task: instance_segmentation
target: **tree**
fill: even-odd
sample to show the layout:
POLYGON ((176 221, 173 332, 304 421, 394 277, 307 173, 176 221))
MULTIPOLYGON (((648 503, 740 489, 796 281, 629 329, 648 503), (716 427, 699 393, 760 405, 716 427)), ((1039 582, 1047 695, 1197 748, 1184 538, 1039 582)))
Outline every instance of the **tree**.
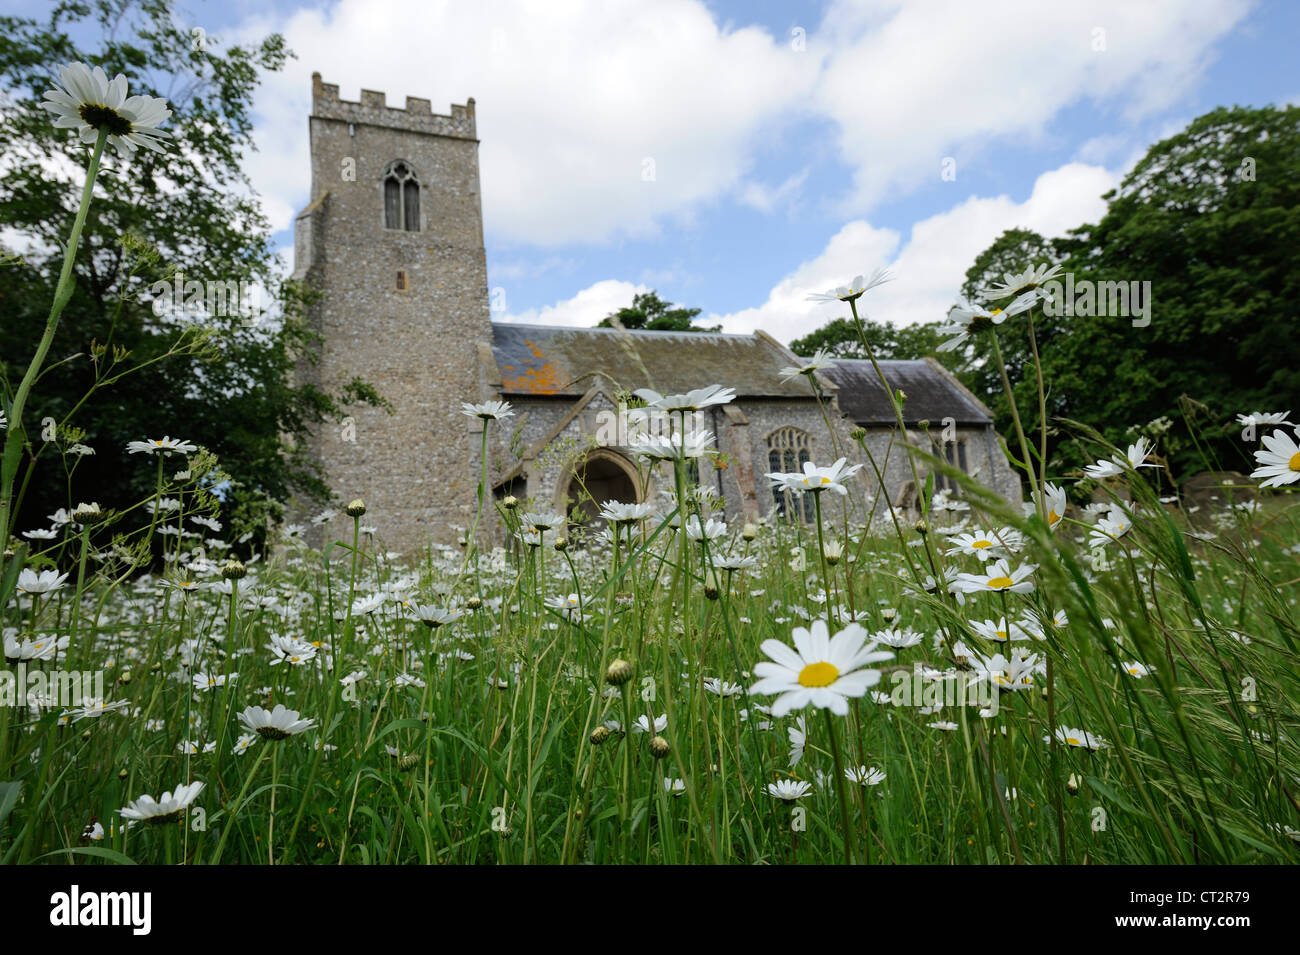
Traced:
POLYGON ((656 330, 696 332, 720 332, 722 326, 702 327, 692 324, 702 309, 677 307, 660 299, 656 291, 635 294, 631 306, 620 309, 599 322, 597 327, 615 327, 615 322, 627 329, 656 330))
MULTIPOLYGON (((956 362, 955 356, 936 351, 943 338, 938 332, 939 322, 920 323, 907 326, 895 326, 889 323, 863 319, 863 333, 877 359, 913 360, 933 356, 950 369, 956 362)), ((868 358, 856 325, 851 318, 838 318, 805 336, 790 343, 789 347, 797 356, 810 357, 819 350, 825 350, 833 357, 863 359, 868 358)))
POLYGON ((60 3, 44 24, 28 18, 0 17, 0 81, 10 95, 0 114, 0 147, 12 160, 0 185, 0 225, 11 238, 0 267, 0 382, 7 401, 41 334, 61 262, 61 244, 74 213, 88 149, 37 106, 55 67, 76 60, 126 75, 132 93, 166 96, 173 114, 165 126, 173 135, 162 155, 142 150, 128 161, 106 152, 75 264, 76 287, 23 423, 35 469, 18 512, 18 528, 45 526, 47 514, 85 499, 118 508, 149 494, 154 480, 149 468, 126 466, 126 442, 171 433, 215 452, 230 480, 223 497, 226 517, 258 523, 295 493, 324 498, 327 488, 294 439, 354 401, 383 403, 374 390, 359 380, 334 396, 293 382, 294 366, 314 357, 315 339, 303 320, 304 291, 277 279, 269 228, 239 164, 251 143, 250 108, 261 70, 280 70, 288 54, 278 34, 255 45, 226 47, 177 23, 170 0, 98 0, 92 3, 60 3), (204 306, 188 316, 161 307, 179 279, 184 298, 189 283, 202 283, 204 306), (79 459, 69 480, 67 449, 78 441, 97 452, 79 459), (97 51, 83 50, 76 41, 97 26, 104 38, 97 51), (240 291, 264 289, 263 304, 250 303, 240 291), (57 434, 32 426, 43 419, 59 423, 57 434))
MULTIPOLYGON (((1150 283, 1151 314, 1035 318, 1035 333, 1049 387, 1049 417, 1068 417, 1093 426, 1116 445, 1131 438, 1131 429, 1167 416, 1173 424, 1164 449, 1176 478, 1208 466, 1249 467, 1255 445, 1241 440, 1234 414, 1292 409, 1300 388, 1300 342, 1293 331, 1300 323, 1300 108, 1219 108, 1196 119, 1183 131, 1152 146, 1117 189, 1107 194, 1108 208, 1102 219, 1049 244, 1022 234, 1005 233, 968 271, 968 292, 995 270, 1019 271, 1054 252, 1074 282, 1150 283), (1199 404, 1209 412, 1191 421, 1187 413, 1199 404)), ((1011 320, 996 328, 1023 413, 1037 406, 1032 371, 1027 365, 1027 323, 1011 320)), ((993 389, 987 336, 977 336, 963 357, 963 368, 999 412, 999 427, 1007 428, 999 380, 993 389)), ((1081 453, 1061 436, 1052 438, 1049 471, 1060 474, 1084 462, 1081 453)))

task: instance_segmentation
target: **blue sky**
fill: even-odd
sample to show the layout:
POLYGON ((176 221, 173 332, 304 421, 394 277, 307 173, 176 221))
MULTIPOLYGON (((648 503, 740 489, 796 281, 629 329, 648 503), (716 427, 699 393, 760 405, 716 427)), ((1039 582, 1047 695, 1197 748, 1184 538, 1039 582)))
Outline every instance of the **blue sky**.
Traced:
MULTIPOLYGON (((477 100, 489 284, 506 298, 499 320, 589 325, 649 286, 739 333, 761 326, 785 341, 815 328, 839 310, 807 303, 805 296, 882 265, 898 276, 871 297, 871 316, 904 324, 943 317, 973 257, 1005 228, 1023 226, 1056 235, 1101 215, 1101 198, 1151 143, 1217 105, 1300 102, 1300 3, 1283 0, 1112 0, 1073 3, 988 0, 734 2, 689 0, 571 2, 347 0, 325 3, 191 1, 178 6, 178 18, 225 42, 247 41, 280 29, 298 56, 282 74, 268 77, 256 105, 258 151, 246 165, 284 249, 292 248, 291 217, 307 200, 307 116, 313 69, 354 100, 362 86, 386 91, 392 106, 408 95, 430 98, 439 113, 473 95, 477 100), (654 181, 642 179, 646 158, 654 160, 654 181)), ((5 11, 44 16, 48 5, 0 0, 5 11)))

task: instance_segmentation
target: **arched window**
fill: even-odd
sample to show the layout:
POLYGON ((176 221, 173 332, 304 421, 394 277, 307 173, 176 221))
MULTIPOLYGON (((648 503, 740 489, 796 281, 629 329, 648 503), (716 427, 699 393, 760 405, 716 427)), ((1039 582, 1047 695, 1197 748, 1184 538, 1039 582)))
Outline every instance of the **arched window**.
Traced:
POLYGON ((420 188, 418 179, 409 164, 400 160, 391 163, 383 179, 385 227, 389 229, 412 231, 420 231, 420 188))
MULTIPOLYGON (((782 427, 771 433, 767 439, 769 454, 769 472, 802 472, 804 463, 810 460, 810 440, 807 432, 791 427, 782 427)), ((814 520, 814 502, 811 494, 795 495, 790 491, 773 488, 774 508, 777 514, 810 523, 814 520)))

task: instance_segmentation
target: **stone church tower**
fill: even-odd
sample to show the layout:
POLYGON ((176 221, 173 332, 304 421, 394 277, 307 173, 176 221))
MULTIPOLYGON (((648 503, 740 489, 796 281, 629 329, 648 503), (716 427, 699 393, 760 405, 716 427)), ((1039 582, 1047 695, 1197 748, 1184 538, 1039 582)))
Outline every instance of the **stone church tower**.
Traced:
POLYGON ((351 419, 321 426, 307 449, 325 468, 327 481, 344 503, 359 496, 369 507, 364 523, 375 525, 388 547, 409 553, 432 540, 450 542, 473 521, 480 423, 461 414, 461 401, 478 401, 485 392, 478 351, 492 340, 481 210, 474 99, 444 115, 432 113, 430 100, 408 97, 404 109, 387 106, 384 93, 362 90, 359 102, 345 101, 315 73, 310 121, 311 200, 295 221, 295 275, 321 293, 310 314, 312 326, 321 336, 319 363, 300 368, 302 378, 336 394, 356 377, 371 383, 392 406, 392 415, 380 408, 353 406, 351 419))

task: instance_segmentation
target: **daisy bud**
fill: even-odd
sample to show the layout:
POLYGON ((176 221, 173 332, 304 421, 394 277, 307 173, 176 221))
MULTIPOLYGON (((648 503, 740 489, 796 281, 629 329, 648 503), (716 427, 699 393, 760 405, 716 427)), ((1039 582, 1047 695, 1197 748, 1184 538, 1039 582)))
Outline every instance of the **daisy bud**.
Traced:
POLYGON ((1068 793, 1073 796, 1077 795, 1079 790, 1079 779, 1077 775, 1072 773, 1066 783, 1066 788, 1068 793))
POLYGON ((621 658, 616 658, 608 667, 605 674, 605 680, 609 685, 619 686, 628 682, 633 677, 633 667, 631 663, 621 658))
POLYGON ((670 745, 668 741, 661 736, 656 735, 650 740, 649 747, 652 756, 656 759, 663 759, 670 753, 670 745))
POLYGON ((503 509, 511 510, 515 510, 518 506, 520 502, 519 502, 518 498, 513 495, 507 495, 502 502, 503 509))
POLYGON ((161 663, 154 662, 150 667, 150 671, 155 673, 160 672, 161 668, 161 663))
POLYGON ((358 518, 364 515, 367 509, 361 498, 352 500, 346 507, 345 512, 349 517, 358 518))
POLYGON ((850 436, 854 441, 859 441, 866 437, 866 429, 860 426, 855 426, 850 432, 850 436))
POLYGON ((880 609, 880 614, 883 620, 887 622, 892 621, 897 615, 896 609, 891 607, 884 607, 880 609))
POLYGON ((564 552, 568 546, 568 538, 561 537, 556 539, 553 545, 554 549, 558 552, 564 552))
POLYGON ((719 596, 719 586, 714 572, 711 569, 706 572, 703 587, 704 594, 708 600, 716 600, 719 596))
POLYGON ((924 537, 928 534, 929 530, 928 524, 925 520, 921 519, 915 522, 914 529, 919 535, 924 537))
POLYGON ((478 610, 482 605, 482 600, 476 595, 472 595, 466 601, 466 605, 469 610, 478 610))
POLYGON ((121 671, 118 678, 118 682, 123 685, 131 683, 132 678, 132 673, 129 668, 121 671))
POLYGON ((129 776, 128 771, 124 768, 119 771, 118 778, 121 780, 126 780, 129 776))
POLYGON ((611 734, 609 729, 603 725, 599 725, 593 730, 589 737, 589 741, 594 747, 602 744, 608 739, 611 734))
POLYGON ((90 730, 85 730, 81 736, 81 741, 89 741, 92 735, 90 730))
POLYGON ((102 516, 101 508, 98 503, 93 502, 89 503, 79 503, 73 513, 73 520, 79 523, 84 523, 96 520, 102 516))
POLYGON ((757 537, 759 529, 754 523, 745 523, 742 530, 742 538, 746 541, 752 541, 757 537))
POLYGON ((416 753, 412 753, 401 757, 398 761, 398 769, 404 772, 409 771, 417 766, 420 761, 420 754, 416 753))
POLYGON ((840 542, 833 540, 826 543, 824 547, 824 556, 828 566, 836 566, 840 561, 843 555, 843 548, 840 542))
POLYGON ((232 559, 223 566, 221 572, 222 579, 233 580, 238 580, 244 578, 247 572, 246 566, 242 562, 232 559))

